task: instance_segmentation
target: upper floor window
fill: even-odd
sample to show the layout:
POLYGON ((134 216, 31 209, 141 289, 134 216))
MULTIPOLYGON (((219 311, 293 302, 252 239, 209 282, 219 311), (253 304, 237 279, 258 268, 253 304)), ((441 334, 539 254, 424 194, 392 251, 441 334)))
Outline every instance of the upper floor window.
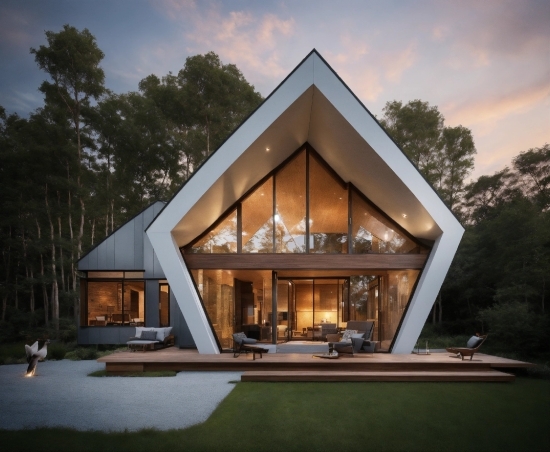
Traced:
POLYGON ((298 152, 257 185, 253 190, 236 203, 227 215, 217 221, 212 227, 190 244, 183 248, 185 253, 323 253, 327 254, 400 253, 413 253, 424 252, 428 250, 381 212, 350 184, 344 182, 315 151, 305 148, 298 152))

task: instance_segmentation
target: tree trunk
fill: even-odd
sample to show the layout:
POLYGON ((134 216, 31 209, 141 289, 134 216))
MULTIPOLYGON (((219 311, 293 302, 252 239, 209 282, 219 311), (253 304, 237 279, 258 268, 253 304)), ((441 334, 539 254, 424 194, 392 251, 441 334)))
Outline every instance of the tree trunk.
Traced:
POLYGON ((543 279, 543 283, 542 298, 542 313, 544 316, 545 312, 545 279, 543 279))
POLYGON ((63 253, 62 240, 62 236, 61 217, 58 216, 58 229, 59 247, 58 245, 59 253, 60 264, 61 280, 61 287, 63 292, 66 292, 65 278, 64 261, 63 253))
MULTIPOLYGON (((46 288, 44 269, 43 255, 44 254, 40 253, 40 267, 41 281, 43 300, 45 316, 45 322, 46 328, 49 328, 49 302, 47 292, 47 286, 46 288)), ((41 238, 41 229, 37 219, 35 218, 36 223, 37 227, 38 239, 40 242, 41 238)))
POLYGON ((52 314, 52 318, 54 325, 57 339, 59 336, 59 297, 56 267, 56 258, 55 235, 55 231, 51 216, 48 200, 47 191, 47 187, 46 185, 45 196, 45 200, 47 213, 50 226, 51 248, 51 269, 52 285, 51 292, 52 314))
MULTIPOLYGON (((7 250, 3 249, 2 254, 5 271, 5 289, 4 296, 2 302, 2 321, 5 321, 6 311, 7 309, 8 291, 9 282, 11 266, 11 245, 8 245, 7 250)), ((9 225, 9 235, 10 241, 7 243, 11 243, 12 229, 9 225)))
POLYGON ((94 243, 95 225, 95 217, 92 221, 91 234, 91 244, 93 247, 94 243))
POLYGON ((30 279, 31 283, 30 290, 30 312, 34 314, 35 308, 35 303, 34 284, 34 276, 32 266, 30 269, 30 279))

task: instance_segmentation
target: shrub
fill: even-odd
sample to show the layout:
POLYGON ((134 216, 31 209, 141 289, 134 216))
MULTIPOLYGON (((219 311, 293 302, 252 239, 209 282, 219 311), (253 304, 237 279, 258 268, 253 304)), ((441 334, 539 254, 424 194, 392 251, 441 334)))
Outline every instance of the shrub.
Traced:
POLYGON ((498 303, 489 308, 480 311, 478 318, 488 325, 488 330, 492 344, 495 348, 520 350, 524 352, 531 352, 539 349, 544 341, 544 320, 535 314, 526 303, 514 302, 504 302, 498 303))
POLYGON ((98 358, 98 354, 96 348, 88 348, 80 347, 70 352, 66 353, 65 358, 73 360, 94 360, 98 358))
POLYGON ((64 359, 65 355, 66 355, 67 349, 63 343, 53 343, 48 346, 48 353, 47 358, 50 359, 60 360, 64 359))

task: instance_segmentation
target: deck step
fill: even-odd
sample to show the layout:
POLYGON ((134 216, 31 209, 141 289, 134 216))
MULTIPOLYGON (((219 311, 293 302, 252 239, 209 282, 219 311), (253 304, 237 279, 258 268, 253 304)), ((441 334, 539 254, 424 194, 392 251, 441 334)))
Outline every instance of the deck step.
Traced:
POLYGON ((399 381, 414 382, 502 382, 514 381, 514 375, 494 370, 484 371, 463 371, 459 372, 441 371, 380 371, 358 372, 334 371, 313 372, 305 371, 252 371, 244 372, 241 376, 241 381, 246 382, 369 382, 399 381))

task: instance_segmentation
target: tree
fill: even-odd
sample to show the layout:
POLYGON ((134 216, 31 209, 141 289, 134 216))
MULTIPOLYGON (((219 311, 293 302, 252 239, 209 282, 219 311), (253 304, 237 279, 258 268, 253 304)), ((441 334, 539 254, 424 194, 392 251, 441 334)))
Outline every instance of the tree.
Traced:
POLYGON ((187 58, 184 66, 176 76, 170 73, 161 79, 153 75, 142 80, 139 85, 140 91, 148 98, 152 99, 174 127, 174 140, 179 149, 179 160, 186 173, 181 175, 184 181, 200 163, 222 144, 227 137, 262 100, 261 95, 249 84, 236 66, 231 64, 224 65, 215 53, 210 52, 205 55, 198 55, 187 58))
POLYGON ((443 145, 443 149, 439 172, 440 180, 438 185, 439 190, 450 209, 456 212, 461 199, 460 196, 463 191, 466 178, 474 168, 474 160, 473 156, 476 152, 472 135, 470 130, 462 126, 455 127, 444 127, 441 138, 443 145))
MULTIPOLYGON (((82 132, 82 121, 91 100, 99 98, 104 92, 104 71, 99 65, 105 54, 98 47, 94 36, 86 28, 82 32, 66 24, 61 32, 55 33, 51 31, 46 32, 48 46, 40 46, 38 50, 31 48, 31 53, 35 55, 35 60, 40 68, 51 77, 51 81, 44 81, 39 89, 45 94, 47 104, 65 109, 73 128, 77 157, 76 175, 68 172, 67 177, 69 181, 75 177, 75 192, 69 192, 69 214, 68 223, 71 239, 75 238, 72 216, 72 207, 71 197, 75 196, 78 202, 80 210, 80 220, 74 248, 76 252, 72 251, 71 260, 73 283, 73 293, 77 292, 76 262, 81 257, 84 231, 86 208, 86 191, 83 185, 83 174, 86 168, 85 163, 90 157, 84 155, 84 146, 82 132)), ((79 303, 76 295, 74 308, 75 320, 78 320, 79 303)))
POLYGON ((437 165, 443 146, 441 138, 444 127, 444 118, 435 106, 431 107, 428 103, 418 100, 414 100, 405 105, 399 101, 387 102, 383 110, 384 116, 380 122, 387 131, 429 182, 433 185, 438 182, 437 165))
POLYGON ((384 108, 384 116, 380 121, 390 135, 416 166, 426 179, 436 190, 444 201, 456 214, 460 214, 460 198, 463 191, 466 178, 474 168, 474 156, 476 151, 471 131, 463 126, 451 127, 444 127, 444 118, 437 108, 419 100, 414 100, 405 105, 398 101, 388 102, 384 108))
POLYGON ((513 164, 524 184, 523 188, 527 196, 531 196, 540 205, 542 209, 546 209, 550 208, 550 146, 547 142, 545 145, 539 148, 533 148, 521 153, 513 159, 513 164))

